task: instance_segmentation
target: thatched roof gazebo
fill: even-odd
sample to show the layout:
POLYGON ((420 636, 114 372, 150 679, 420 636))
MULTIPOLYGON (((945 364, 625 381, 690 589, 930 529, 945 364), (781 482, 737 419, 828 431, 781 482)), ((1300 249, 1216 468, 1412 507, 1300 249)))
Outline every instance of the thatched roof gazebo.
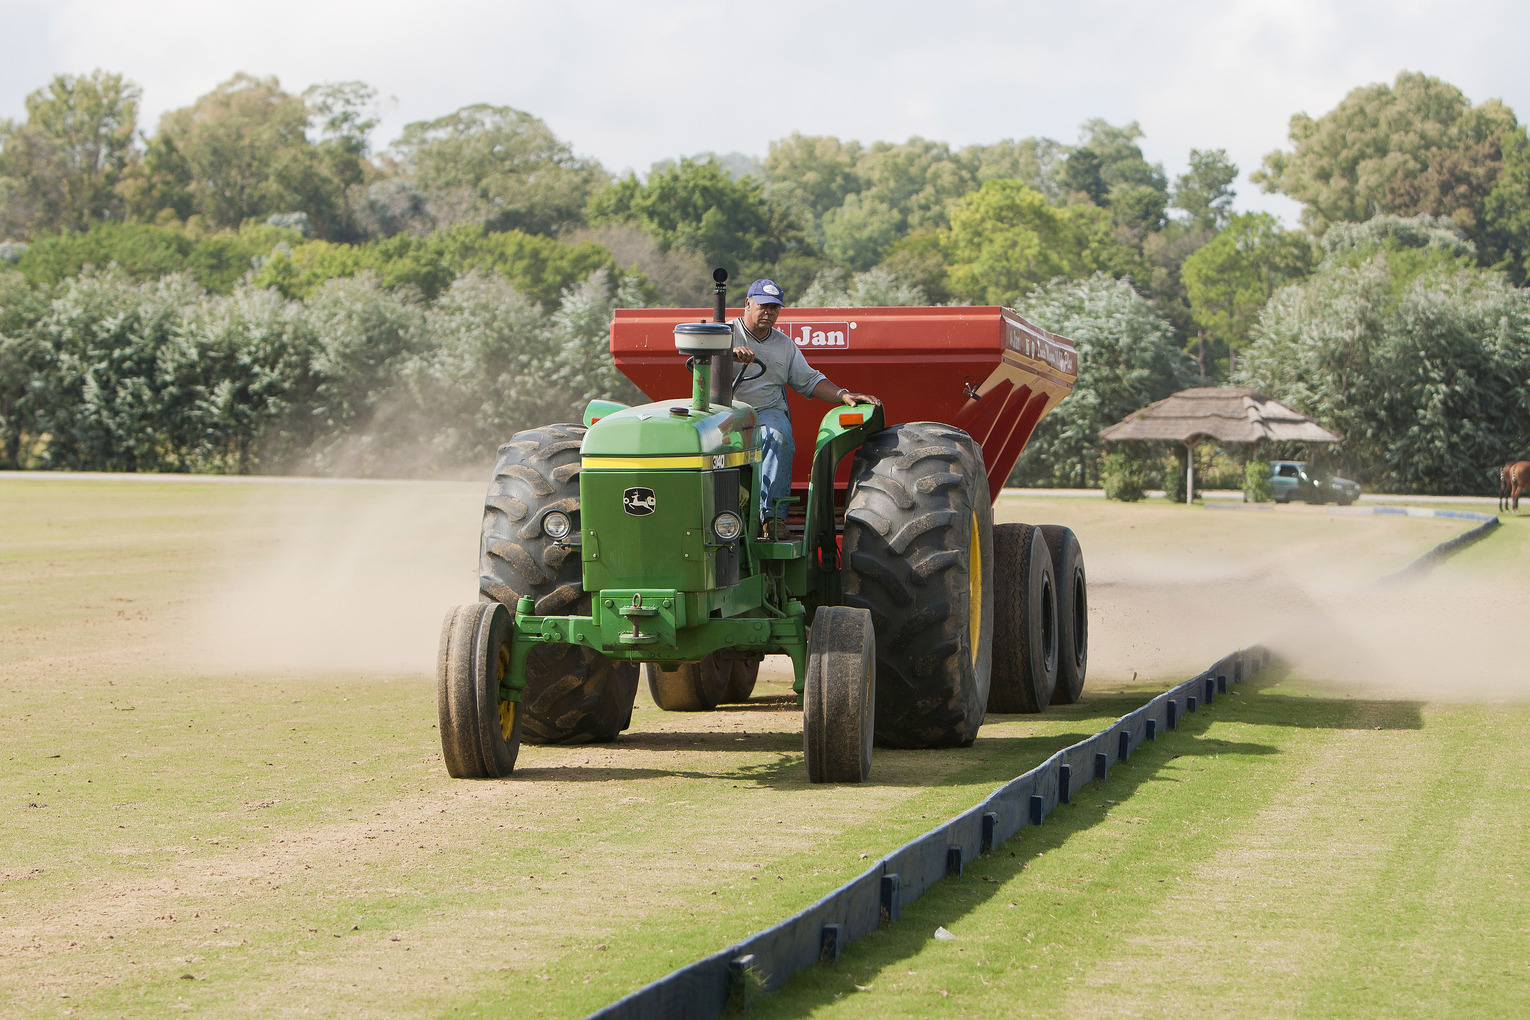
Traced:
POLYGON ((1241 444, 1252 448, 1265 441, 1292 441, 1310 444, 1339 442, 1343 437, 1257 390, 1237 387, 1200 387, 1180 391, 1139 410, 1099 433, 1103 441, 1177 441, 1187 446, 1187 502, 1194 494, 1194 444, 1208 438, 1224 444, 1241 444))

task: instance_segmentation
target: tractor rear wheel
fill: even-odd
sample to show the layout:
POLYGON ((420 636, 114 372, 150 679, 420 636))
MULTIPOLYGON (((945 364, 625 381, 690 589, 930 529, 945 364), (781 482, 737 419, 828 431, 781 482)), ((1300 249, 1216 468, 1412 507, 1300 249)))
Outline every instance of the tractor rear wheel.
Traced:
POLYGON ((730 685, 732 663, 720 659, 714 652, 699 662, 681 663, 675 670, 665 672, 656 663, 645 663, 643 669, 650 693, 657 706, 666 711, 710 711, 723 701, 730 685))
POLYGON ((450 776, 457 778, 499 778, 512 773, 521 741, 523 714, 516 703, 505 697, 501 686, 510 659, 511 616, 505 607, 494 602, 461 606, 449 612, 443 624, 437 667, 438 717, 444 759, 450 776))
POLYGON ((919 748, 971 745, 983 720, 989 696, 994 626, 993 528, 988 484, 979 447, 964 431, 937 423, 907 423, 872 435, 853 458, 843 536, 843 599, 846 605, 870 611, 877 637, 877 742, 888 747, 919 748))
POLYGON ((1057 593, 1058 651, 1057 682, 1051 700, 1051 704, 1071 704, 1078 701, 1085 682, 1088 651, 1088 613, 1087 578, 1080 544, 1075 534, 1068 527, 1043 524, 1040 528, 1050 552, 1057 593))
MULTIPOLYGON (((513 609, 520 597, 531 596, 537 615, 589 614, 590 601, 582 586, 582 563, 576 547, 560 545, 542 531, 543 514, 555 509, 571 515, 579 508, 580 445, 586 429, 580 425, 557 424, 520 432, 501 447, 486 498, 481 534, 480 598, 513 609)), ((637 665, 613 660, 584 646, 548 644, 533 649, 527 658, 526 683, 521 703, 526 741, 534 743, 574 743, 612 740, 629 725, 637 683, 637 665)))
POLYGON ((988 710, 1001 713, 1038 713, 1052 701, 1059 673, 1057 593, 1051 555, 1041 529, 1027 524, 1006 523, 994 526, 994 553, 997 571, 993 678, 988 701, 988 710))
POLYGON ((870 775, 876 707, 876 641, 869 611, 845 606, 828 606, 819 608, 810 632, 803 702, 804 751, 810 782, 863 783, 870 775))

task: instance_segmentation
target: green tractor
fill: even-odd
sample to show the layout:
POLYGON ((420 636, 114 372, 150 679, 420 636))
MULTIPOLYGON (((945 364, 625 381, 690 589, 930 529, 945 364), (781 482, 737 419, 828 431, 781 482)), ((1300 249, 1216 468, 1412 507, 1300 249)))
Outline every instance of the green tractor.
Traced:
POLYGON ((764 655, 789 656, 802 709, 806 766, 812 782, 862 782, 869 776, 873 745, 912 748, 971 745, 987 711, 1033 711, 1079 697, 1087 656, 1087 600, 1082 556, 1069 529, 992 524, 995 491, 1040 417, 1071 390, 1077 366, 1071 343, 1028 324, 1006 309, 921 309, 948 328, 909 318, 906 309, 790 309, 779 326, 835 377, 860 378, 890 406, 948 409, 953 425, 927 421, 887 424, 882 406, 835 407, 821 416, 811 450, 799 445, 787 534, 758 537, 761 441, 754 408, 732 400, 732 331, 725 321, 725 274, 719 269, 712 321, 697 321, 692 310, 619 311, 611 333, 618 366, 650 394, 670 392, 679 365, 691 373, 690 397, 637 405, 592 401, 581 424, 555 424, 518 433, 500 449, 485 503, 480 550, 480 601, 448 612, 438 650, 438 710, 444 760, 453 778, 509 776, 522 743, 608 742, 629 726, 641 669, 659 708, 692 712, 748 699, 764 655), (955 405, 944 408, 935 381, 955 370, 967 371, 955 405))

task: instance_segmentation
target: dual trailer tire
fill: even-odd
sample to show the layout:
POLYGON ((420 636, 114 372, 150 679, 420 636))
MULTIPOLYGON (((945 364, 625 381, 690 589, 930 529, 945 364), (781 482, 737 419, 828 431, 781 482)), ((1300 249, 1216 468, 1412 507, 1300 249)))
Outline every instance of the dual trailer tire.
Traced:
POLYGON ((994 527, 995 558, 1000 567, 996 590, 994 667, 987 708, 995 713, 1039 713, 1051 702, 1058 679, 1059 642, 1058 637, 1057 588, 1051 555, 1041 529, 1028 524, 1006 523, 994 527))
POLYGON ((1070 528, 1054 525, 1001 524, 995 526, 995 556, 1002 577, 997 586, 995 664, 988 709, 997 713, 1037 713, 1051 704, 1073 704, 1079 699, 1087 670, 1088 621, 1086 576, 1080 543, 1070 528))
POLYGON ((980 449, 968 434, 949 425, 907 422, 872 435, 853 457, 842 544, 843 603, 869 612, 877 635, 875 738, 879 745, 900 748, 971 746, 987 711, 994 646, 994 556, 991 500, 980 449))
MULTIPOLYGON (((582 587, 582 564, 577 548, 561 546, 541 532, 542 517, 548 510, 577 511, 579 503, 580 446, 586 429, 580 425, 557 424, 518 433, 501 446, 485 503, 480 546, 480 598, 486 603, 498 603, 512 610, 519 598, 530 595, 538 615, 586 615, 590 609, 590 598, 582 587)), ((523 717, 524 740, 531 743, 573 743, 610 741, 629 726, 638 677, 636 663, 617 662, 589 648, 568 644, 547 644, 533 648, 527 659, 525 685, 519 711, 523 717)))
POLYGON ((437 669, 438 717, 444 760, 452 778, 499 778, 511 774, 521 742, 524 715, 518 704, 508 699, 501 685, 510 659, 511 616, 504 606, 496 603, 478 603, 457 607, 448 613, 441 632, 437 669))
POLYGON ((1050 553, 1056 587, 1058 654, 1057 678, 1050 704, 1075 704, 1081 695, 1087 671, 1088 647, 1088 613, 1087 580, 1081 546, 1076 536, 1068 527, 1043 524, 1040 528, 1050 553))
POLYGON ((809 639, 803 702, 804 751, 810 783, 861 783, 869 777, 873 748, 874 722, 876 714, 877 662, 875 632, 869 611, 845 606, 823 606, 817 611, 809 639))

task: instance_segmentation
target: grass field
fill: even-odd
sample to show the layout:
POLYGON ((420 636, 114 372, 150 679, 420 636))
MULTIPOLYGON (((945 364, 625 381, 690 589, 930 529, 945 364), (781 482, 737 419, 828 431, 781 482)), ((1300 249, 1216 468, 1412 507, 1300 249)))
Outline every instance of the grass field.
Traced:
MULTIPOLYGON (((0 959, 0 1011, 8 1015, 409 1016, 577 1016, 797 909, 886 852, 1232 647, 1297 626, 1462 527, 1460 522, 1229 511, 1083 500, 1004 500, 999 518, 1069 522, 1083 537, 1094 597, 1091 681, 1082 704, 1036 717, 993 717, 972 750, 879 754, 866 788, 809 788, 802 771, 799 716, 777 670, 748 707, 699 715, 660 714, 642 692, 631 732, 608 748, 525 748, 514 781, 453 783, 441 766, 429 668, 441 613, 474 595, 478 486, 0 477, 0 959)), ((1525 723, 1518 704, 1440 703, 1393 689, 1336 690, 1320 671, 1254 684, 1112 774, 1112 781, 905 911, 905 922, 855 945, 837 970, 814 971, 755 1008, 763 1012, 966 1013, 1110 1014, 1179 1012, 1340 1013, 1410 995, 1396 1015, 1472 1011, 1478 984, 1488 1011, 1523 994, 1524 841, 1516 834, 1526 797, 1512 734, 1525 723), (927 942, 937 923, 959 934, 958 942, 927 942)), ((1460 558, 1458 584, 1507 583, 1504 555, 1528 556, 1518 521, 1460 558)))

